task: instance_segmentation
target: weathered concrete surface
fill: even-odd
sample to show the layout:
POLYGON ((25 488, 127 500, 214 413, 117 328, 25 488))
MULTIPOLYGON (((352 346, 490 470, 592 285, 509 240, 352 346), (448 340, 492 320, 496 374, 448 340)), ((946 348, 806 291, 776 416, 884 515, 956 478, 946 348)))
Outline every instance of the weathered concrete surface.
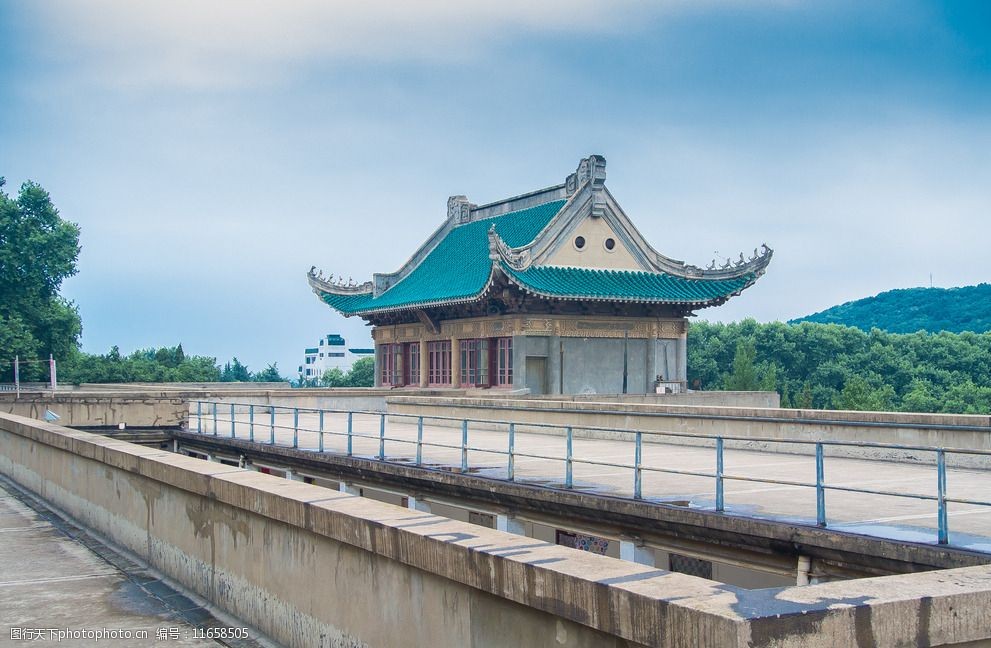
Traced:
POLYGON ((0 393, 0 411, 36 419, 42 420, 47 409, 60 416, 59 423, 66 426, 92 428, 125 426, 140 428, 173 428, 183 426, 187 417, 188 407, 186 399, 165 392, 129 393, 125 391, 110 393, 67 391, 58 391, 53 394, 49 392, 22 393, 20 397, 8 392, 0 393))
MULTIPOLYGON (((773 442, 778 441, 835 441, 951 448, 991 451, 991 416, 789 409, 569 401, 530 399, 393 396, 387 399, 388 412, 398 414, 466 418, 476 421, 510 421, 521 423, 568 425, 576 427, 576 434, 589 438, 630 438, 628 433, 610 431, 610 428, 685 435, 680 437, 645 435, 645 442, 697 445, 700 437, 720 436, 748 440, 753 448, 773 447, 779 453, 812 454, 815 446, 773 442)), ((947 463, 953 465, 990 466, 991 462, 987 456, 947 455, 947 463)), ((913 453, 894 454, 884 450, 856 449, 847 454, 910 461, 913 453)), ((549 428, 544 431, 550 435, 564 432, 549 428)), ((843 448, 832 448, 833 453, 844 453, 843 448)))
MULTIPOLYGON (((518 399, 569 402, 628 403, 671 405, 717 406, 769 408, 780 408, 780 396, 777 392, 715 391, 690 391, 692 392, 672 393, 621 394, 614 395, 604 394, 587 394, 524 396, 505 396, 518 399)), ((484 394, 475 394, 483 398, 503 398, 503 396, 492 390, 484 394)))
POLYGON ((11 415, 0 415, 0 472, 59 507, 81 523, 109 535, 166 574, 279 641, 296 646, 639 646, 852 646, 952 645, 991 639, 991 625, 984 613, 991 605, 991 567, 977 567, 798 588, 752 592, 535 541, 523 543, 516 536, 278 478, 153 450, 11 415))
POLYGON ((729 512, 725 513, 659 501, 615 497, 585 489, 550 488, 521 479, 513 482, 492 479, 483 471, 463 473, 430 462, 420 468, 390 456, 390 461, 377 461, 360 451, 369 449, 358 443, 356 456, 350 457, 341 452, 314 452, 305 441, 300 448, 254 443, 236 439, 171 431, 180 448, 253 465, 291 470, 295 473, 381 487, 387 490, 419 498, 473 503, 475 508, 535 517, 562 528, 576 527, 587 533, 604 537, 638 537, 647 544, 691 555, 694 551, 708 558, 788 575, 794 580, 797 556, 811 556, 817 579, 865 577, 991 564, 991 554, 956 547, 935 545, 935 532, 928 533, 931 543, 897 540, 805 524, 729 512))
MULTIPOLYGON (((93 638, 61 639, 60 644, 81 645, 148 646, 156 641, 158 630, 173 631, 167 646, 218 646, 196 629, 225 627, 208 610, 162 581, 157 575, 112 551, 77 527, 63 527, 60 519, 53 522, 50 515, 43 515, 13 490, 0 481, 0 621, 0 644, 19 643, 15 635, 41 629, 61 631, 118 632, 101 640, 93 638)), ((38 641, 56 643, 55 639, 45 632, 38 641)), ((229 645, 246 646, 258 645, 253 641, 237 641, 229 645)))

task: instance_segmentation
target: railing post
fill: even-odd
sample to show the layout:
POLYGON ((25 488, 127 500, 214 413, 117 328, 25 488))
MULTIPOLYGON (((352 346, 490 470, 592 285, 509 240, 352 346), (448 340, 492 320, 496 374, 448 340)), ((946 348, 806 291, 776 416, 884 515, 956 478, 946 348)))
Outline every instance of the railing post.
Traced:
POLYGON ((723 437, 716 437, 716 511, 724 511, 724 493, 723 472, 724 468, 723 455, 723 437))
POLYGON ((817 525, 821 527, 827 526, 825 503, 824 474, 824 448, 822 442, 816 442, 816 479, 817 525))
POLYGON ((212 405, 213 425, 213 435, 217 437, 218 431, 217 422, 217 404, 215 401, 212 405))
POLYGON ((467 419, 463 419, 462 423, 461 464, 461 468, 462 472, 467 472, 468 468, 468 423, 467 419))
POLYGON ((573 486, 573 432, 572 427, 568 426, 566 429, 566 463, 565 488, 571 489, 573 486))
POLYGON ((299 409, 294 407, 293 412, 293 448, 298 448, 299 417, 299 409))
POLYGON ((230 434, 231 438, 236 438, 235 419, 235 405, 232 403, 230 407, 231 427, 231 432, 230 434))
POLYGON ((416 455, 416 465, 419 467, 422 463, 423 429, 423 417, 419 415, 417 423, 417 432, 416 455))
POLYGON ((200 434, 202 433, 202 424, 201 420, 202 414, 201 410, 202 406, 202 401, 196 401, 197 433, 200 434))
POLYGON ((249 403, 249 441, 254 443, 254 405, 249 403))
POLYGON ((938 544, 948 544, 948 524, 946 494, 946 478, 945 451, 941 448, 937 450, 937 475, 938 487, 937 492, 938 514, 938 544))
POLYGON ((319 414, 319 426, 318 449, 319 452, 324 452, 324 411, 320 409, 319 414))
POLYGON ((634 485, 634 499, 642 499, 642 431, 637 431, 635 435, 634 485))
POLYGON ((384 413, 380 415, 379 446, 378 459, 381 461, 385 459, 385 440, 386 420, 386 416, 384 413))
POLYGON ((514 482, 515 474, 515 423, 510 423, 509 426, 508 453, 508 460, 507 479, 514 482))
POLYGON ((347 421, 347 456, 351 457, 353 453, 353 412, 348 412, 347 421))
POLYGON ((275 427, 276 413, 275 406, 270 406, 270 444, 273 445, 275 444, 275 427))

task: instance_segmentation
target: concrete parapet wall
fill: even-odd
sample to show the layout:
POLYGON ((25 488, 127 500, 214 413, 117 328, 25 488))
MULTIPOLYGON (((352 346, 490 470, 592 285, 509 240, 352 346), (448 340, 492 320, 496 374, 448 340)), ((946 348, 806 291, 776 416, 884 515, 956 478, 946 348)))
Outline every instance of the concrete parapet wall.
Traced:
POLYGON ((180 397, 158 393, 152 394, 113 394, 71 392, 23 393, 18 397, 9 393, 0 393, 0 411, 36 419, 43 419, 46 411, 50 410, 60 417, 59 422, 65 426, 94 428, 101 427, 118 427, 121 423, 128 427, 149 428, 179 428, 187 421, 188 407, 185 400, 180 397))
POLYGON ((575 647, 690 646, 808 648, 832 646, 986 645, 991 635, 985 612, 991 607, 991 567, 985 566, 773 590, 747 591, 705 580, 599 556, 229 466, 205 462, 20 417, 0 414, 0 472, 83 524, 147 560, 155 568, 278 641, 290 646, 575 647))
POLYGON ((580 394, 560 396, 550 396, 544 395, 532 397, 533 400, 572 402, 625 403, 669 405, 720 406, 742 407, 773 408, 780 408, 780 395, 776 392, 714 391, 692 391, 679 393, 620 394, 616 395, 598 394, 580 394))
MULTIPOLYGON (((788 409, 573 401, 569 400, 392 396, 386 400, 389 414, 451 417, 493 422, 510 421, 520 424, 549 424, 574 427, 576 435, 594 438, 629 438, 631 434, 609 429, 642 430, 646 442, 695 445, 712 443, 711 436, 739 437, 735 446, 786 453, 813 454, 815 446, 774 441, 834 441, 951 448, 991 452, 991 420, 990 416, 788 409)), ((927 463, 935 463, 934 453, 889 450, 881 448, 848 448, 831 446, 828 454, 927 463)), ((991 467, 991 456, 947 454, 948 466, 991 467)), ((545 428, 547 434, 564 434, 561 429, 545 428)), ((489 428, 498 428, 500 423, 492 423, 489 428)))

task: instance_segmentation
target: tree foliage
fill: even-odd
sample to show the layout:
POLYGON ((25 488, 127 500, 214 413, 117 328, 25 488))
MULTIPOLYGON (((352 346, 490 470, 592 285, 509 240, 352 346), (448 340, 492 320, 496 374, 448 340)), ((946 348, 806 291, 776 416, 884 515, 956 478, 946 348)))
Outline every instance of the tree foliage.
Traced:
MULTIPOLYGON (((58 293, 64 279, 76 274, 79 249, 79 229, 77 225, 62 219, 46 191, 34 182, 24 182, 15 200, 3 191, 5 181, 0 177, 0 346, 4 356, 0 365, 0 381, 11 381, 13 372, 11 361, 15 355, 26 361, 45 360, 51 353, 59 362, 66 359, 76 350, 81 330, 81 321, 76 307, 58 293)), ((22 380, 38 380, 48 371, 42 362, 27 362, 21 370, 22 380)))
POLYGON ((703 389, 741 389, 755 385, 780 392, 783 406, 806 408, 881 410, 960 413, 991 413, 991 333, 928 333, 894 334, 875 329, 865 332, 853 327, 805 322, 798 324, 771 323, 759 324, 752 319, 730 324, 693 323, 689 330, 688 353, 688 384, 697 380, 703 389))
POLYGON ((74 350, 66 360, 58 365, 59 382, 78 383, 205 382, 286 382, 285 378, 280 375, 276 363, 271 364, 255 375, 235 357, 221 368, 214 357, 186 355, 180 343, 176 346, 138 350, 128 355, 122 355, 116 345, 106 354, 88 354, 74 350))
POLYGON ((326 370, 320 380, 320 385, 326 387, 371 387, 374 383, 374 358, 366 357, 356 360, 349 371, 345 372, 338 368, 333 368, 326 370))
POLYGON ((876 328, 894 333, 912 333, 918 331, 941 332, 991 332, 991 284, 983 283, 978 285, 953 288, 920 288, 900 289, 883 292, 875 296, 841 304, 792 322, 796 323, 803 321, 840 324, 859 328, 866 332, 876 328))
POLYGON ((159 349, 140 349, 126 356, 121 354, 117 346, 112 347, 106 355, 90 354, 74 351, 66 361, 59 365, 59 381, 74 383, 176 382, 217 382, 221 373, 215 358, 200 356, 186 356, 181 344, 174 347, 163 347, 159 349))

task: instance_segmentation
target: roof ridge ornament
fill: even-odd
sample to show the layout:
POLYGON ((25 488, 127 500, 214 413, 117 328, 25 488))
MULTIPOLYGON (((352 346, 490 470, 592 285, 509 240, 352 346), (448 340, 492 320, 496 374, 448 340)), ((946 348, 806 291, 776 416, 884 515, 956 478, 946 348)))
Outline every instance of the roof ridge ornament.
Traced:
POLYGON ((477 206, 469 201, 465 195, 455 195, 449 197, 447 203, 447 218, 455 226, 469 223, 471 220, 471 210, 477 206))
POLYGON ((362 294, 372 292, 374 286, 370 280, 360 284, 356 282, 350 277, 345 281, 343 275, 339 276, 336 281, 332 272, 329 277, 324 276, 323 271, 317 271, 316 266, 312 266, 307 274, 308 280, 311 286, 315 291, 320 290, 337 294, 362 294))
POLYGON ((523 270, 530 266, 531 260, 531 256, 528 249, 524 249, 517 252, 508 246, 498 234, 494 224, 488 229, 489 256, 490 260, 494 263, 502 260, 513 269, 518 270, 523 270))
POLYGON ((737 276, 744 272, 749 271, 755 272, 759 276, 763 273, 773 254, 773 250, 763 242, 760 248, 755 248, 753 255, 748 260, 741 251, 738 261, 732 261, 729 256, 721 266, 714 258, 700 275, 709 278, 718 278, 722 276, 737 276))
POLYGON ((606 177, 606 160, 602 155, 592 154, 580 161, 575 172, 567 176, 565 184, 566 186, 566 193, 569 197, 576 192, 587 182, 593 183, 593 189, 603 187, 606 177))

